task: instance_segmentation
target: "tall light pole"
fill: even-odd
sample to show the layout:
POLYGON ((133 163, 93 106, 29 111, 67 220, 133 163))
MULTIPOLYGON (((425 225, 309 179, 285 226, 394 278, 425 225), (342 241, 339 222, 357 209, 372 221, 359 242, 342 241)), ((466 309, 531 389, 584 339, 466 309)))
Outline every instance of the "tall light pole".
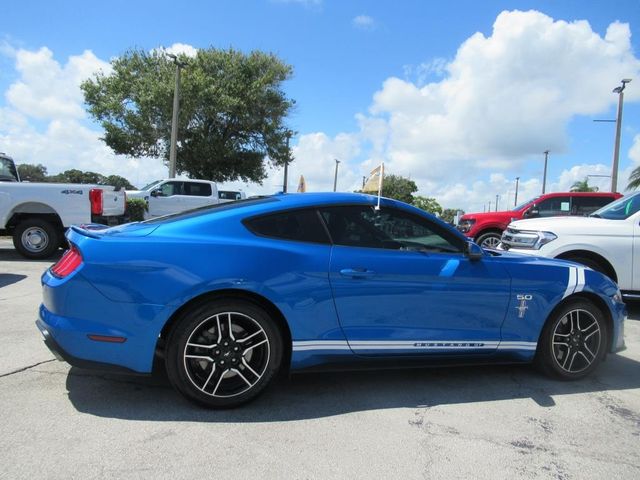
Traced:
POLYGON ((288 179, 288 174, 289 152, 289 146, 290 140, 292 133, 289 129, 286 132, 286 141, 287 153, 286 151, 287 158, 285 159, 284 170, 283 189, 283 193, 287 193, 288 179))
POLYGON ((333 191, 336 192, 337 188, 337 180, 338 170, 338 166, 340 162, 338 159, 334 159, 335 161, 335 169, 334 180, 333 191))
POLYGON ((621 130, 623 103, 624 96, 623 92, 627 83, 631 82, 631 79, 621 79, 621 85, 613 89, 613 93, 619 93, 615 136, 611 178, 611 192, 615 192, 617 189, 617 182, 619 159, 619 154, 621 130))
POLYGON ((183 68, 187 65, 186 62, 180 61, 176 55, 170 53, 166 55, 173 60, 176 66, 175 79, 175 85, 173 103, 173 108, 171 130, 170 148, 169 169, 169 178, 175 178, 176 172, 176 150, 178 127, 180 84, 180 76, 181 68, 183 68))
POLYGON ((514 202, 514 207, 518 206, 517 205, 518 192, 519 182, 520 177, 516 177, 515 195, 514 202))
POLYGON ((496 197, 495 210, 497 213, 498 209, 498 204, 499 196, 497 193, 496 197))
POLYGON ((547 150, 543 152, 545 156, 545 161, 544 166, 543 177, 542 194, 544 194, 546 189, 547 166, 548 160, 549 150, 547 150))

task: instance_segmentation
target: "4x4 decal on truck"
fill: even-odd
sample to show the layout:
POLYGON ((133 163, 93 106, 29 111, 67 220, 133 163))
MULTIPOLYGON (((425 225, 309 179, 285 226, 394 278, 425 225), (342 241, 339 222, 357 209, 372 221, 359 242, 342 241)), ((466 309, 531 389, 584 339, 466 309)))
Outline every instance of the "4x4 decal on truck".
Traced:
POLYGON ((73 190, 67 189, 60 192, 63 194, 74 194, 81 195, 83 194, 83 190, 73 190))

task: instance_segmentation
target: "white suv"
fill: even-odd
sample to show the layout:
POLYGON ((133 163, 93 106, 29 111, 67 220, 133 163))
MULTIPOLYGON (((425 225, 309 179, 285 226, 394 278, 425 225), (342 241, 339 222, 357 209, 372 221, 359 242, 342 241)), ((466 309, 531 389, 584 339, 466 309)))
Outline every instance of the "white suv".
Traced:
POLYGON ((617 282, 628 298, 640 298, 640 191, 619 199, 586 217, 560 217, 520 220, 511 223, 503 233, 499 249, 520 253, 570 260, 583 264, 607 275, 617 282))

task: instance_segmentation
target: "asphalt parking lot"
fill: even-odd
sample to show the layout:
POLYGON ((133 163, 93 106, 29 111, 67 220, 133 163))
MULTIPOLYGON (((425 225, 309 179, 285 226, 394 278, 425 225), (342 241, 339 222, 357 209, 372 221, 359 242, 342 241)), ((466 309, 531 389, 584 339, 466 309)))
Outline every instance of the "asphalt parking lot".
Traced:
POLYGON ((39 276, 52 262, 25 261, 14 252, 9 241, 0 238, 0 404, 0 479, 32 478, 230 478, 538 478, 563 479, 640 478, 640 307, 634 306, 626 326, 627 351, 609 357, 594 376, 579 382, 567 383, 550 380, 527 367, 507 366, 304 375, 281 381, 254 403, 232 411, 208 411, 193 406, 174 393, 162 372, 151 377, 125 377, 82 371, 52 359, 34 324, 40 299, 39 276))

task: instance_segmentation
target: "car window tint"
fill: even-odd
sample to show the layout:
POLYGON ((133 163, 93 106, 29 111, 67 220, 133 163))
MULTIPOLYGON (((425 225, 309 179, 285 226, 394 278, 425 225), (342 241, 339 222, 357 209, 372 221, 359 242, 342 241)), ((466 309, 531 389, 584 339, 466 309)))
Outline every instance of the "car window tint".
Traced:
POLYGON ((537 204, 538 211, 540 217, 545 217, 566 215, 570 215, 570 200, 568 196, 563 196, 561 197, 555 197, 546 199, 537 204))
POLYGON ((369 206, 346 206, 342 207, 330 207, 321 209, 322 216, 326 223, 333 242, 340 245, 401 250, 440 252, 462 252, 462 242, 459 238, 436 223, 404 211, 388 208, 384 208, 378 211, 369 206))
POLYGON ((184 187, 185 185, 185 195, 194 196, 211 196, 212 192, 211 185, 207 183, 191 182, 185 182, 184 187))
POLYGON ((585 216, 592 213, 611 202, 613 199, 612 197, 602 196, 594 197, 580 196, 572 198, 572 205, 571 214, 574 215, 585 216))
POLYGON ((325 230, 319 218, 316 210, 294 210, 254 218, 244 221, 245 225, 254 233, 261 236, 306 242, 319 243, 330 243, 325 230))
POLYGON ((168 182, 164 183, 161 187, 161 195, 166 196, 181 195, 183 191, 183 182, 177 182, 168 182))
POLYGON ((219 191, 218 194, 220 199, 229 200, 240 200, 241 196, 240 192, 234 191, 219 191))

